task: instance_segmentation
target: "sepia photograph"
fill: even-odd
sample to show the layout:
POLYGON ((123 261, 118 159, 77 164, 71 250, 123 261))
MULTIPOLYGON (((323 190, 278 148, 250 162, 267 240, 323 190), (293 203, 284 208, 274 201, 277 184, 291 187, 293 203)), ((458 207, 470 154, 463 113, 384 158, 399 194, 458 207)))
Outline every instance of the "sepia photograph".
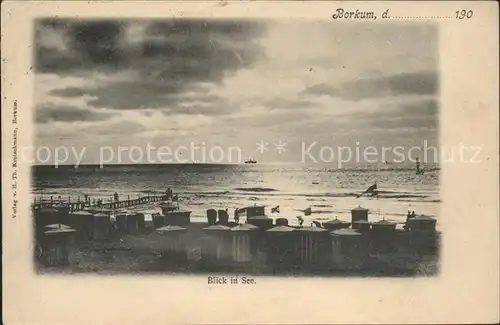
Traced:
POLYGON ((3 1, 2 6, 2 235, 3 317, 6 324, 375 324, 443 324, 498 323, 500 315, 499 150, 498 6, 486 1, 421 2, 243 1, 3 1))
MULTIPOLYGON (((435 276, 439 269, 439 193, 440 157, 438 130, 439 95, 438 28, 433 22, 339 23, 278 19, 78 19, 44 18, 34 21, 34 118, 35 146, 32 179, 35 266, 39 272, 146 273, 150 272, 181 273, 238 273, 279 275, 396 276, 435 276)), ((456 159, 448 152, 444 159, 456 159)))

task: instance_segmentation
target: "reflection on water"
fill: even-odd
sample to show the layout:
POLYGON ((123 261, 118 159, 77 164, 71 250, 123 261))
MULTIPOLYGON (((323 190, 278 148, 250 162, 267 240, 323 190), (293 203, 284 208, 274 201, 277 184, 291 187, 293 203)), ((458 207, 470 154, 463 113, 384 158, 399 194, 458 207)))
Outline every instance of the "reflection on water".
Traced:
MULTIPOLYGON (((162 193, 169 187, 179 194, 181 206, 193 211, 193 219, 204 218, 207 208, 227 208, 231 210, 245 205, 257 203, 272 206, 280 205, 280 214, 272 214, 271 217, 287 217, 293 225, 297 222, 295 217, 304 214, 300 211, 311 206, 312 212, 311 216, 305 217, 306 223, 312 220, 328 220, 336 216, 340 219, 350 220, 349 210, 359 205, 371 209, 370 220, 383 219, 404 220, 408 210, 415 210, 417 214, 424 214, 436 216, 439 202, 439 168, 428 168, 424 175, 416 175, 413 166, 387 165, 367 166, 339 169, 323 166, 287 165, 214 165, 195 164, 191 165, 133 165, 111 166, 82 166, 78 168, 61 167, 57 168, 37 166, 33 171, 33 186, 32 191, 35 196, 70 198, 75 199, 79 196, 83 200, 84 195, 109 201, 116 191, 121 198, 135 197, 152 193, 162 193), (355 197, 377 181, 379 197, 355 197)), ((133 208, 148 213, 160 212, 154 204, 133 208)))

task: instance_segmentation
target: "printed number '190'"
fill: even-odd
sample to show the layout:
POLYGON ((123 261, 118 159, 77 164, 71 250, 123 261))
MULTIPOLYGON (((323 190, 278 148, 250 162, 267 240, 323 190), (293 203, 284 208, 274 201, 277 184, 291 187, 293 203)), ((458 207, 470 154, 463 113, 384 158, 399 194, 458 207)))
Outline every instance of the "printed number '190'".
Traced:
POLYGON ((456 14, 456 19, 468 19, 472 18, 473 14, 473 11, 471 10, 458 10, 454 13, 456 14))

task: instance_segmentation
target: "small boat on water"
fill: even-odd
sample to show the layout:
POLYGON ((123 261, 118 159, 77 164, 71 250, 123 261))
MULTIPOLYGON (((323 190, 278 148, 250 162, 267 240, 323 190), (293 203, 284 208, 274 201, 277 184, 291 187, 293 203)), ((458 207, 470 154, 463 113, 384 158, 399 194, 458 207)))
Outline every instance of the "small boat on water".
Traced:
POLYGON ((424 170, 420 168, 420 162, 418 158, 416 158, 416 175, 420 175, 424 174, 424 170))
POLYGON ((246 161, 245 159, 245 164, 255 164, 258 162, 255 160, 251 159, 247 159, 246 161))

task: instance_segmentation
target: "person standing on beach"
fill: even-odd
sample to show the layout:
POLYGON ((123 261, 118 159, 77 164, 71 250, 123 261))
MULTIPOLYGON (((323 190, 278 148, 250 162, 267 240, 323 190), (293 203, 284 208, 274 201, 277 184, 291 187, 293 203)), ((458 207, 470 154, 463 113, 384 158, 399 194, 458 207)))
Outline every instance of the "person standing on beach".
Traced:
POLYGON ((295 217, 297 218, 299 222, 299 226, 301 226, 301 228, 304 222, 304 219, 300 216, 295 217))
POLYGON ((239 210, 237 207, 234 211, 234 218, 235 222, 239 224, 239 210))
POLYGON ((409 220, 412 216, 411 217, 411 213, 412 212, 408 211, 407 216, 404 227, 402 227, 406 230, 410 229, 409 228, 409 220))
POLYGON ((316 227, 321 228, 322 226, 320 222, 316 221, 312 221, 312 224, 316 227))
POLYGON ((118 230, 116 218, 110 218, 110 222, 112 227, 111 228, 113 232, 117 232, 118 230))
POLYGON ((415 211, 412 211, 411 214, 409 210, 408 212, 407 217, 404 227, 405 230, 408 230, 409 228, 409 220, 416 217, 415 211))

